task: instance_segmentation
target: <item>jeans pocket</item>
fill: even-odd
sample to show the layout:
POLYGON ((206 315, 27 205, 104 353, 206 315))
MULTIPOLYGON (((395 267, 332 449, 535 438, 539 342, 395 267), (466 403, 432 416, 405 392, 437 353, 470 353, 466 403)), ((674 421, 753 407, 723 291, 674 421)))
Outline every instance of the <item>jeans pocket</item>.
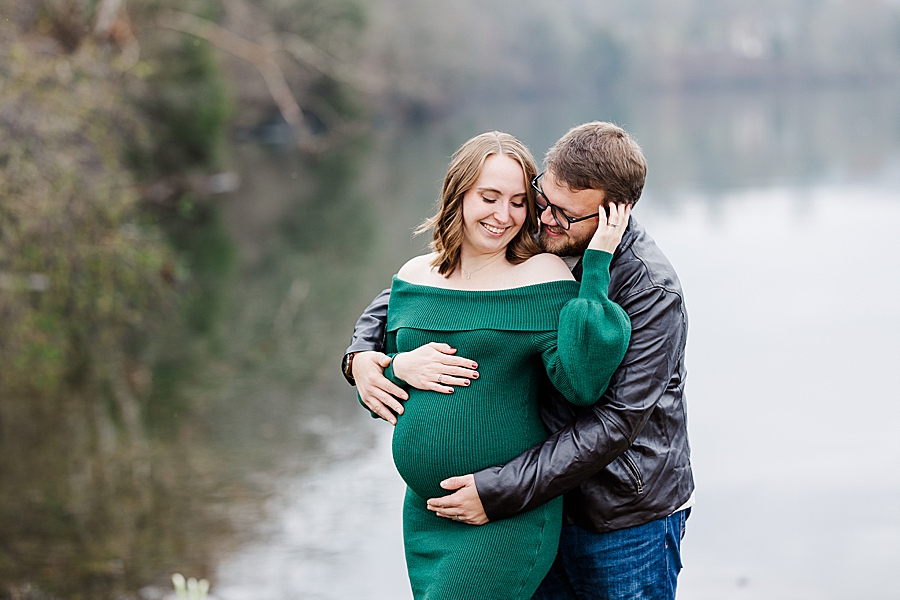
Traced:
POLYGON ((674 568, 675 576, 681 570, 683 566, 681 558, 680 545, 684 535, 686 518, 686 509, 673 514, 667 519, 666 536, 666 546, 668 554, 674 568))
POLYGON ((679 511, 680 515, 680 539, 684 538, 686 527, 686 522, 691 512, 691 506, 681 511, 679 511))

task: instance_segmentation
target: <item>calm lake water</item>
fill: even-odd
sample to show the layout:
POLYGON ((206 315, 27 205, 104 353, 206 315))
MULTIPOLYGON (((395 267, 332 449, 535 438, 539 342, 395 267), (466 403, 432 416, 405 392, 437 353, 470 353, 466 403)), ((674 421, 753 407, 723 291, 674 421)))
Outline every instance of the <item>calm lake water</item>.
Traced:
MULTIPOLYGON (((864 91, 820 94, 675 96, 490 103, 463 108, 443 121, 400 130, 378 129, 364 146, 311 166, 296 157, 250 145, 235 146, 233 161, 242 174, 242 189, 223 200, 222 228, 232 240, 235 262, 232 278, 222 288, 214 357, 195 368, 201 375, 173 382, 174 392, 201 406, 175 440, 157 435, 139 445, 154 482, 171 481, 143 513, 126 518, 136 501, 117 502, 108 537, 137 540, 123 559, 77 543, 65 527, 48 528, 35 550, 34 581, 60 582, 84 571, 83 585, 65 597, 164 597, 169 572, 208 577, 218 600, 408 599, 399 516, 404 488, 390 461, 390 427, 363 411, 337 369, 356 317, 406 259, 423 249, 410 232, 431 210, 450 156, 463 140, 486 129, 501 129, 519 136, 538 156, 572 125, 594 119, 615 120, 635 135, 648 156, 650 174, 644 196, 634 212, 674 264, 683 281, 690 318, 687 391, 697 502, 687 528, 679 599, 900 599, 892 574, 900 559, 900 446, 897 380, 900 363, 900 93, 864 91), (152 554, 132 549, 153 546, 152 554)), ((49 475, 71 483, 71 505, 93 506, 67 465, 49 475)), ((19 484, 26 490, 48 487, 23 456, 19 484)), ((95 449, 69 461, 96 465, 95 449)), ((2 559, 0 580, 10 580, 13 562, 2 559)))

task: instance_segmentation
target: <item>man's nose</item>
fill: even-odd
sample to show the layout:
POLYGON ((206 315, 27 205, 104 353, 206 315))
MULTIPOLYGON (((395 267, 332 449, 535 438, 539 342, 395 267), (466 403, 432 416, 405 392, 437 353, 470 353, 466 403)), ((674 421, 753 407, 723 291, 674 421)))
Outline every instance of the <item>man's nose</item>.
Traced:
POLYGON ((544 224, 550 226, 556 226, 555 220, 552 214, 552 211, 549 206, 541 212, 540 217, 540 221, 544 224))

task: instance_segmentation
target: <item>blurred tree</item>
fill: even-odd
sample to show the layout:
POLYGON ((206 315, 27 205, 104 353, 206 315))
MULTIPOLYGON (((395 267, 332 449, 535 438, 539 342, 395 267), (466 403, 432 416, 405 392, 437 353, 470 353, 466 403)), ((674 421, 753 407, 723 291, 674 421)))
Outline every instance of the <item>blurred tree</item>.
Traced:
POLYGON ((52 392, 65 382, 82 383, 88 376, 121 377, 129 338, 148 327, 154 312, 164 309, 172 300, 170 290, 158 273, 171 256, 158 232, 141 225, 137 211, 139 196, 123 160, 129 145, 147 143, 146 127, 127 103, 121 103, 121 76, 89 49, 72 55, 45 54, 38 49, 15 43, 2 48, 4 69, 0 77, 0 138, 3 146, 0 175, 0 269, 6 282, 0 294, 0 317, 5 335, 0 340, 0 384, 5 388, 52 392))
POLYGON ((134 6, 130 16, 121 0, 43 0, 33 5, 0 0, 1 13, 14 16, 0 25, 0 112, 0 134, 8 143, 0 162, 3 203, 0 207, 0 320, 11 334, 0 341, 0 355, 14 367, 0 372, 0 384, 44 393, 97 376, 120 377, 125 356, 140 364, 148 346, 136 338, 149 339, 159 309, 178 319, 172 307, 178 298, 204 298, 208 310, 186 312, 202 316, 208 331, 213 293, 196 293, 222 277, 203 278, 204 268, 224 272, 226 265, 192 259, 200 254, 189 248, 190 233, 172 237, 183 256, 176 256, 140 204, 142 199, 156 206, 170 233, 216 225, 207 203, 207 173, 224 167, 223 147, 233 113, 233 95, 246 108, 280 106, 308 151, 319 152, 356 128, 362 107, 355 98, 352 71, 344 66, 357 47, 352 42, 364 19, 353 2, 267 0, 253 5, 240 0, 214 2, 161 0, 134 6), (260 97, 253 79, 237 84, 243 72, 229 59, 224 68, 212 45, 229 50, 232 43, 247 49, 266 81, 279 80, 271 95, 260 97), (181 293, 171 287, 180 281, 181 293))
MULTIPOLYGON (((178 567, 204 574, 211 547, 221 547, 231 524, 214 496, 229 466, 201 440, 203 399, 182 390, 212 353, 207 337, 217 329, 235 256, 232 237, 214 200, 210 174, 229 165, 224 148, 236 101, 262 112, 272 109, 272 97, 248 92, 260 79, 235 84, 233 65, 207 41, 156 27, 161 11, 178 7, 218 26, 228 16, 219 2, 166 0, 143 3, 65 0, 30 2, 0 0, 0 243, 0 583, 0 596, 103 599, 129 596, 161 572, 178 567)), ((316 24, 301 38, 302 15, 286 18, 289 6, 281 2, 282 29, 267 24, 275 12, 259 11, 244 26, 261 23, 256 43, 263 48, 269 31, 283 39, 275 53, 291 92, 325 130, 312 132, 317 139, 337 139, 362 112, 341 65, 348 48, 320 49, 347 21, 359 27, 359 15, 337 12, 329 19, 328 2, 306 3, 316 24)), ((296 316, 290 302, 277 322, 286 329, 296 316)))

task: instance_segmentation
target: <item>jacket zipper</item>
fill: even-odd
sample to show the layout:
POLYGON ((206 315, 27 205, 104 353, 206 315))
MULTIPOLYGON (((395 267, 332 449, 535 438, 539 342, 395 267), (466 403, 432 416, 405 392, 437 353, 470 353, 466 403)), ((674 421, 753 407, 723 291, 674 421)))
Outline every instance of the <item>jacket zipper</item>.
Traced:
POLYGON ((634 463, 626 453, 621 454, 622 461, 637 487, 637 492, 640 496, 643 492, 643 482, 639 471, 634 463))

